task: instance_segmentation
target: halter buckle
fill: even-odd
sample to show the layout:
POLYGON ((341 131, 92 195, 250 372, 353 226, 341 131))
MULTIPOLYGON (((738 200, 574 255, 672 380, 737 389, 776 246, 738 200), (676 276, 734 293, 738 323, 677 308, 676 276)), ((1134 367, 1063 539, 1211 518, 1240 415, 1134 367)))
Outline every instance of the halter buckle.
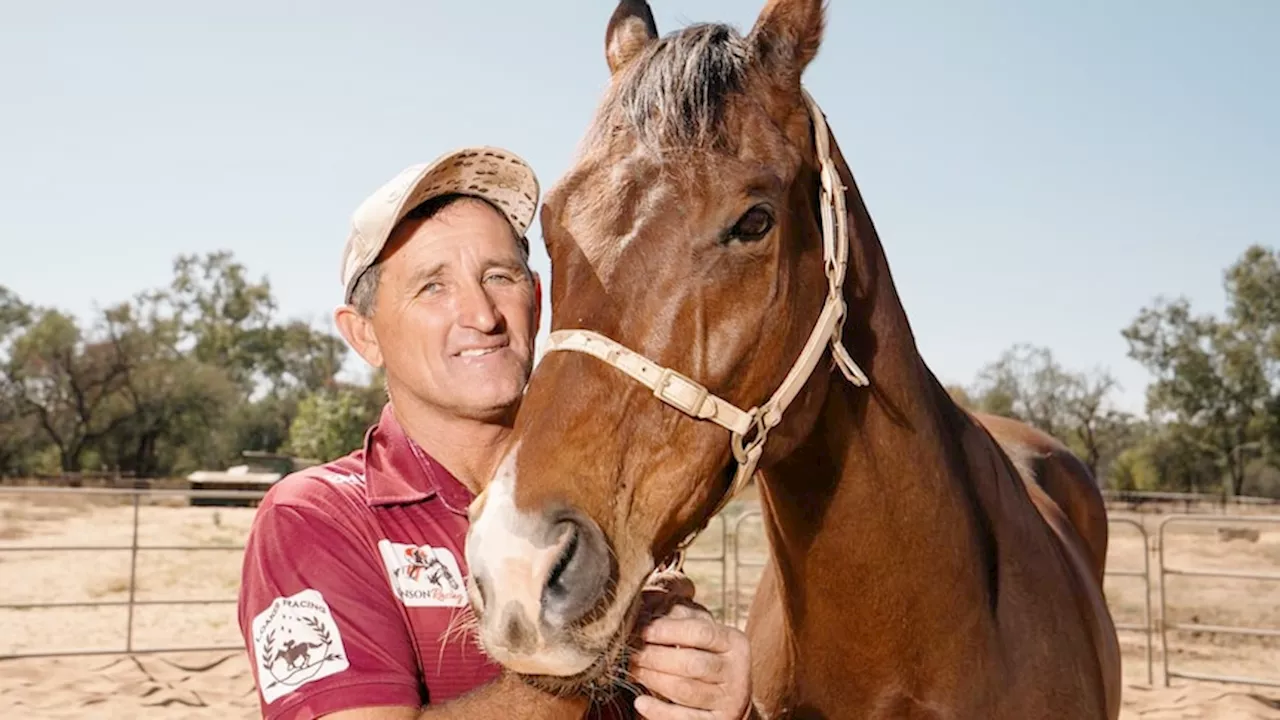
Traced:
POLYGON ((708 391, 705 387, 680 373, 664 366, 654 384, 653 394, 660 399, 686 414, 696 418, 701 416, 700 411, 708 395, 708 391), (669 390, 673 382, 678 387, 674 392, 669 390), (686 391, 681 394, 680 389, 686 391))

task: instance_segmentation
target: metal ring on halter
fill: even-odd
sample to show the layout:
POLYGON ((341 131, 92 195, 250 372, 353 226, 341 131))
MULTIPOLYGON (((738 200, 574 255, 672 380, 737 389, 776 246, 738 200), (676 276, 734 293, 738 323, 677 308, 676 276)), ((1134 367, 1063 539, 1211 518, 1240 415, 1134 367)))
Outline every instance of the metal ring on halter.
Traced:
POLYGON ((734 458, 741 465, 748 461, 748 453, 766 440, 769 428, 764 418, 764 413, 758 408, 753 408, 749 413, 752 419, 752 424, 747 433, 740 434, 735 432, 731 434, 731 447, 734 458), (746 440, 748 433, 752 436, 750 440, 746 440))
POLYGON ((654 570, 653 573, 674 571, 677 572, 682 572, 686 554, 686 547, 682 544, 674 553, 665 560, 657 565, 654 570))

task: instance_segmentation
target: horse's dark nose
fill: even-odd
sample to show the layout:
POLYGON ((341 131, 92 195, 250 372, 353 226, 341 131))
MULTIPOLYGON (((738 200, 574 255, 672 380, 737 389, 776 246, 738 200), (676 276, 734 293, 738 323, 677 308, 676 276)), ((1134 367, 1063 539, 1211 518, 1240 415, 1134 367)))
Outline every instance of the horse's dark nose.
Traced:
POLYGON ((570 512, 557 519, 553 536, 558 538, 559 555, 545 579, 541 594, 542 622, 558 629, 576 622, 591 610, 603 596, 611 574, 610 555, 602 532, 594 522, 580 513, 570 512))

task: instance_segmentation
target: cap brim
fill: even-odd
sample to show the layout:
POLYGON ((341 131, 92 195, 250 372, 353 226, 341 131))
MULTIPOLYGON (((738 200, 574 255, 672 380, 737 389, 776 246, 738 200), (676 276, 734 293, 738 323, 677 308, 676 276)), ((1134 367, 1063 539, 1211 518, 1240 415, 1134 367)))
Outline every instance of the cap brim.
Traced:
POLYGON ((524 236, 533 222, 540 191, 536 175, 523 159, 511 152, 495 147, 471 147, 446 154, 428 166, 417 181, 407 189, 407 196, 396 214, 396 223, 414 208, 432 198, 442 195, 456 193, 474 195, 487 199, 502 211, 519 234, 524 236))
POLYGON ((540 190, 536 175, 528 163, 512 152, 497 147, 479 146, 464 148, 444 154, 430 163, 408 167, 362 203, 353 216, 352 233, 348 240, 348 252, 344 253, 345 301, 349 301, 356 280, 379 256, 396 224, 415 208, 433 198, 449 194, 465 194, 485 199, 502 212, 519 236, 526 235, 535 217, 540 190))

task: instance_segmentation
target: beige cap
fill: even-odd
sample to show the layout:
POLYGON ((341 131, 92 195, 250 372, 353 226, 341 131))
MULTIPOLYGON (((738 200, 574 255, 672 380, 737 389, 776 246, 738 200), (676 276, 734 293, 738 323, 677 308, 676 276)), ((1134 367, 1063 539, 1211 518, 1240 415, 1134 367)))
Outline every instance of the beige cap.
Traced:
POLYGON ((537 178, 531 167, 518 155, 500 148, 482 146, 464 148, 447 153, 428 164, 416 164, 405 169, 363 201, 353 214, 351 230, 343 251, 341 277, 344 288, 344 302, 349 301, 355 282, 377 259, 396 224, 414 208, 433 197, 455 193, 478 196, 489 201, 503 212, 519 236, 525 236, 534 218, 540 192, 537 178))

